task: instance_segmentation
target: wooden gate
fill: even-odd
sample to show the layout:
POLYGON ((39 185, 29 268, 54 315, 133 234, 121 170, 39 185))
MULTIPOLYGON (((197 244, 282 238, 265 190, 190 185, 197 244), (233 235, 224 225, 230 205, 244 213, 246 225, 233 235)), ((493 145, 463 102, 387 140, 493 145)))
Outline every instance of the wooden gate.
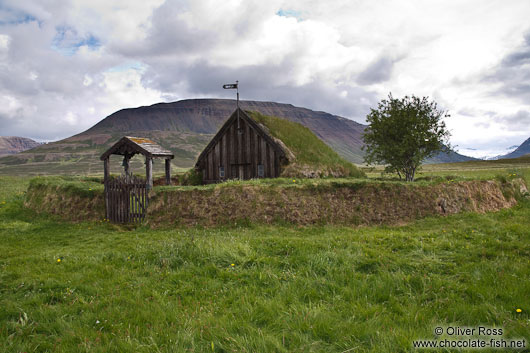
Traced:
POLYGON ((106 208, 107 219, 115 223, 137 223, 141 222, 145 219, 148 201, 148 191, 146 180, 140 178, 135 176, 127 175, 123 175, 119 177, 108 181, 105 186, 106 208))

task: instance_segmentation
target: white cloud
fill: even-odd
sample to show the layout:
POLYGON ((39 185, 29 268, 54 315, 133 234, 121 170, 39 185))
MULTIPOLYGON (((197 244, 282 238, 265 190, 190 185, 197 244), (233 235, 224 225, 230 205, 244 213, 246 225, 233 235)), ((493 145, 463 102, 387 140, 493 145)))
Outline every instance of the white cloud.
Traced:
POLYGON ((0 50, 3 51, 7 51, 9 46, 10 38, 9 36, 4 34, 0 34, 0 50))
POLYGON ((332 3, 313 0, 230 1, 200 0, 127 0, 31 1, 4 0, 0 15, 0 87, 0 121, 2 133, 32 136, 42 139, 65 137, 87 128, 115 110, 172 99, 225 95, 219 84, 237 79, 241 81, 242 97, 246 99, 275 100, 326 111, 363 121, 370 108, 391 91, 396 96, 411 94, 432 97, 453 115, 447 122, 453 132, 453 143, 462 147, 503 148, 530 135, 523 112, 530 112, 530 87, 526 81, 530 74, 530 42, 524 38, 530 30, 527 19, 530 14, 530 1, 514 0, 507 3, 503 0, 403 0, 359 1, 337 0, 332 3))
POLYGON ((125 107, 135 107, 145 105, 149 105, 162 100, 160 92, 143 86, 141 81, 142 75, 141 71, 133 69, 122 71, 108 71, 103 73, 103 80, 99 83, 104 93, 96 100, 103 105, 105 111, 109 111, 109 114, 125 107))

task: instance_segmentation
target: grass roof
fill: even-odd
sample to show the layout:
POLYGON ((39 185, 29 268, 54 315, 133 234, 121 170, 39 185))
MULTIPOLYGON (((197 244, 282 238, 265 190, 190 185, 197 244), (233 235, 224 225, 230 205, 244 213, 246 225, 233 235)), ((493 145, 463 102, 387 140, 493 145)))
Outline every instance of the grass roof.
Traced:
POLYGON ((364 173, 353 164, 345 160, 341 157, 330 147, 320 139, 308 128, 298 123, 272 116, 267 116, 257 112, 249 111, 248 115, 257 122, 263 125, 268 131, 271 136, 282 141, 285 145, 294 155, 296 158, 287 165, 282 172, 281 176, 315 176, 324 177, 328 176, 339 177, 365 177, 364 173))

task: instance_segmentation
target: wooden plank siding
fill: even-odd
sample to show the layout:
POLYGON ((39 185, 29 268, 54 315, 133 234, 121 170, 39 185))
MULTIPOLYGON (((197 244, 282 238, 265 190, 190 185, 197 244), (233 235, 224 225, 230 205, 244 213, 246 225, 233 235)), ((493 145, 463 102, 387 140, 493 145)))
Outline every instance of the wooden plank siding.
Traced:
POLYGON ((240 111, 239 131, 237 119, 234 113, 208 145, 200 156, 196 166, 198 170, 202 171, 204 183, 214 183, 229 179, 249 179, 258 177, 258 165, 263 165, 264 173, 263 177, 270 178, 278 177, 281 172, 281 164, 286 152, 255 122, 242 111, 240 111), (224 179, 220 175, 220 167, 224 167, 224 179))

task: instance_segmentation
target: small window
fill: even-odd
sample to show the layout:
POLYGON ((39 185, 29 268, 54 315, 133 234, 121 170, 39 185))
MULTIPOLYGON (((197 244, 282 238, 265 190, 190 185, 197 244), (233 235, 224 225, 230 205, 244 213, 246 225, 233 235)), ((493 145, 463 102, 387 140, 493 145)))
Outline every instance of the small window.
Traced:
POLYGON ((221 178, 225 178, 225 170, 223 166, 220 166, 219 169, 219 177, 221 178))
POLYGON ((258 167, 258 176, 259 178, 263 178, 264 176, 264 165, 260 164, 256 167, 258 167))

